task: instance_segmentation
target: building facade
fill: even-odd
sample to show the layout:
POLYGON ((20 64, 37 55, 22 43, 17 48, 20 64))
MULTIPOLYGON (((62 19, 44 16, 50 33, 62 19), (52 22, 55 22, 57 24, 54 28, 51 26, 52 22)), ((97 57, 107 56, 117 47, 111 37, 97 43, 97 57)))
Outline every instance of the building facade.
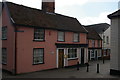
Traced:
POLYGON ((108 18, 112 19, 111 20, 111 57, 110 70, 110 74, 115 75, 120 75, 120 26, 119 28, 120 24, 120 10, 117 11, 109 15, 108 14, 108 18))
POLYGON ((98 24, 89 25, 86 27, 90 27, 94 29, 99 35, 102 39, 102 56, 106 59, 110 59, 110 39, 111 41, 110 36, 110 30, 111 28, 109 24, 105 23, 102 23, 98 24))
POLYGON ((88 42, 88 58, 89 62, 91 60, 97 60, 102 58, 102 40, 98 33, 92 28, 90 27, 85 27, 88 32, 87 38, 88 42))
POLYGON ((2 65, 3 63, 2 68, 11 72, 15 74, 19 74, 24 73, 36 71, 63 67, 76 65, 78 61, 80 64, 84 64, 88 62, 88 53, 87 34, 87 30, 83 28, 83 27, 78 21, 76 18, 74 18, 58 14, 53 12, 54 8, 52 11, 48 12, 50 10, 49 9, 41 10, 31 8, 9 2, 5 2, 1 4, 3 5, 3 6, 1 18, 2 18, 2 65), (48 11, 44 11, 47 10, 48 10, 48 11))

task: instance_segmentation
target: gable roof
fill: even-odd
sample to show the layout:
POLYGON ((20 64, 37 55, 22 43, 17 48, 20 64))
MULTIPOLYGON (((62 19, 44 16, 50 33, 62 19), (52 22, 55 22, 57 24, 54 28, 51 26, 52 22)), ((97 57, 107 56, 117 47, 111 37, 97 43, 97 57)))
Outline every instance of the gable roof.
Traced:
POLYGON ((90 27, 94 29, 98 34, 101 34, 107 30, 110 26, 109 24, 105 23, 99 23, 101 24, 96 24, 84 26, 86 27, 90 27))
POLYGON ((17 4, 9 2, 6 2, 8 8, 12 19, 13 19, 15 23, 13 24, 28 26, 40 28, 46 28, 51 29, 64 30, 78 32, 85 33, 87 32, 79 22, 76 18, 70 17, 55 13, 43 12, 43 11, 38 9, 32 8, 17 4))
POLYGON ((111 18, 120 17, 120 8, 119 10, 109 15, 108 14, 108 18, 113 19, 111 18))
POLYGON ((92 28, 90 27, 85 27, 88 32, 88 34, 87 38, 89 39, 98 40, 102 40, 98 33, 92 28))

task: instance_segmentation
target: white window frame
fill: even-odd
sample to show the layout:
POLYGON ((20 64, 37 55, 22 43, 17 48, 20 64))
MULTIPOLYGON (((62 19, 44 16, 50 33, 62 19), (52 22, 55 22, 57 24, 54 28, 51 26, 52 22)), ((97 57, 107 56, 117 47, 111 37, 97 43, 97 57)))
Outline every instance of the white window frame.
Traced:
POLYGON ((34 39, 35 41, 44 41, 45 40, 45 30, 44 29, 34 28, 34 39), (41 34, 43 38, 41 38, 41 34), (37 35, 37 38, 36 38, 37 35), (40 34, 38 35, 38 34, 40 34), (43 32, 43 33, 42 32, 43 32), (42 34, 41 33, 42 33, 42 34), (39 37, 39 38, 38 38, 39 37))
POLYGON ((3 27, 2 28, 2 37, 3 41, 5 39, 7 39, 7 27, 5 26, 3 27))
MULTIPOLYGON (((43 64, 44 62, 44 54, 44 48, 34 48, 33 51, 33 63, 34 65, 39 64, 43 64), (38 57, 41 58, 42 56, 42 63, 41 61, 37 62, 35 62, 35 58, 38 58, 38 57), (43 50, 42 52, 43 52, 43 53, 37 52, 36 54, 35 51, 36 50, 38 50, 39 49, 43 50)), ((40 59, 38 59, 38 60, 39 60, 40 59)))
POLYGON ((7 64, 7 48, 2 48, 2 64, 7 64), (6 52, 3 52, 4 51, 6 52))
POLYGON ((95 51, 94 50, 90 50, 90 54, 91 58, 95 58, 95 51), (91 55, 94 54, 94 56, 91 55))
POLYGON ((73 42, 79 42, 79 33, 74 33, 73 36, 73 42))
POLYGON ((109 36, 106 36, 106 43, 109 44, 109 36))
POLYGON ((76 48, 68 48, 67 50, 68 54, 67 52, 68 56, 68 60, 73 59, 77 59, 78 57, 78 49, 76 48), (76 49, 76 54, 77 56, 72 58, 70 57, 69 59, 69 51, 68 50, 71 49, 76 49))
POLYGON ((61 31, 58 31, 58 41, 65 41, 65 32, 61 31))

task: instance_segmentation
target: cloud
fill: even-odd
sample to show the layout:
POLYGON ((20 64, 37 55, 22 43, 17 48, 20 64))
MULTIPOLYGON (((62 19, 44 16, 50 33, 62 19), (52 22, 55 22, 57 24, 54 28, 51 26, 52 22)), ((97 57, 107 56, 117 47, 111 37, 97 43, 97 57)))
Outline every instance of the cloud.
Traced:
POLYGON ((56 1, 56 5, 59 6, 65 6, 78 5, 82 5, 88 2, 88 0, 54 0, 56 1))
POLYGON ((89 0, 89 2, 119 2, 119 0, 89 0))
POLYGON ((101 23, 106 23, 110 24, 110 20, 107 18, 107 14, 108 15, 112 12, 104 12, 99 15, 100 16, 94 17, 86 17, 81 19, 77 19, 79 20, 81 24, 86 25, 96 24, 101 23))

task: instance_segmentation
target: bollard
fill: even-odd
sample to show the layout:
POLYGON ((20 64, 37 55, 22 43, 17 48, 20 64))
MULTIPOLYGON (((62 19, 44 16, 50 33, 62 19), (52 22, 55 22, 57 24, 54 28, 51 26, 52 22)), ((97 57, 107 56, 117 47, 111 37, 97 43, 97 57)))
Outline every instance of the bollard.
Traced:
POLYGON ((89 64, 87 62, 86 66, 87 64, 87 72, 89 72, 89 64))
POLYGON ((79 62, 77 62, 77 70, 79 70, 79 62))
POLYGON ((97 64, 97 73, 99 73, 99 64, 97 64))
POLYGON ((103 58, 103 65, 104 63, 104 56, 103 58))

